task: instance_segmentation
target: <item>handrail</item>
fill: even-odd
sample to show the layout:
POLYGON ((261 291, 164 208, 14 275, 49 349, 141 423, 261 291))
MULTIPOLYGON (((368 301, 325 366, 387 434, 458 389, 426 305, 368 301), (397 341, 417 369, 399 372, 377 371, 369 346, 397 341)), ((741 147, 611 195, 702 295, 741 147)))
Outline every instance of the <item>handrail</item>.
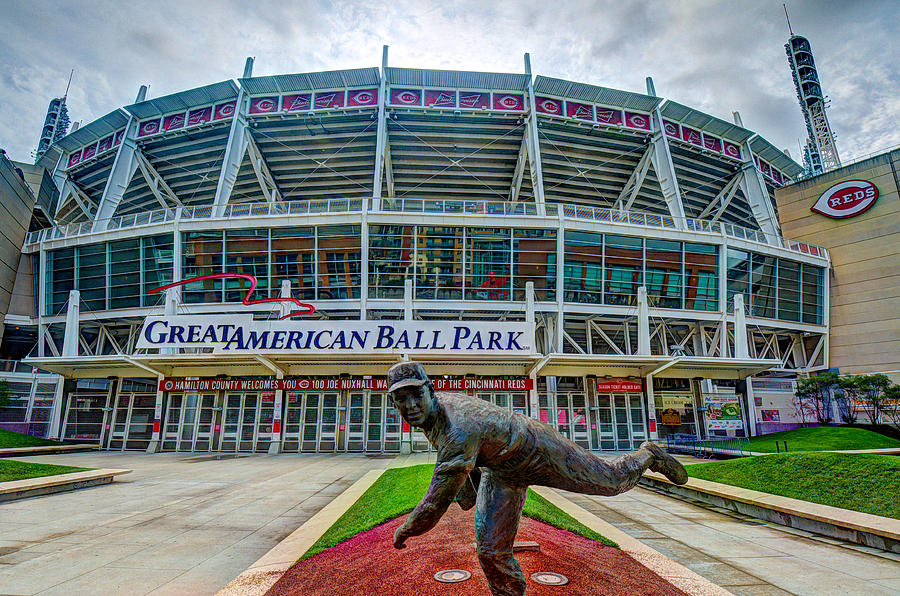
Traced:
MULTIPOLYGON (((725 222, 691 218, 684 218, 680 227, 672 216, 662 214, 560 203, 545 204, 545 215, 552 217, 562 216, 567 219, 586 220, 643 227, 711 233, 785 249, 810 256, 827 257, 827 251, 821 247, 725 222)), ((362 212, 365 202, 371 212, 374 206, 371 199, 352 198, 293 201, 239 203, 227 205, 223 215, 216 218, 212 204, 155 210, 118 216, 105 220, 106 226, 97 226, 96 230, 116 230, 170 222, 175 220, 190 221, 239 217, 262 217, 362 212)), ((386 198, 381 201, 380 212, 392 213, 448 214, 498 216, 540 216, 536 203, 452 199, 386 198)), ((25 245, 35 244, 43 240, 66 238, 93 233, 97 222, 79 222, 30 232, 26 236, 25 245)))

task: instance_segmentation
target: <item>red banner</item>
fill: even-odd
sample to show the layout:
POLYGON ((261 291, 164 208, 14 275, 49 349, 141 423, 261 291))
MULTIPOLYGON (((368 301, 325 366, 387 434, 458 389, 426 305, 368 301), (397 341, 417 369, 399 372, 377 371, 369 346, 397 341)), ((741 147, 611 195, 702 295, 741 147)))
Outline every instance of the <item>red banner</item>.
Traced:
POLYGON ((687 142, 697 146, 703 146, 703 142, 699 131, 685 127, 682 127, 682 139, 687 142))
POLYGON ((163 130, 166 131, 178 129, 185 127, 185 113, 180 113, 178 114, 173 114, 165 117, 163 121, 163 130))
POLYGON ((151 135, 160 132, 160 122, 157 118, 157 120, 153 120, 141 122, 138 129, 138 138, 151 135))
POLYGON ((440 90, 425 90, 425 105, 431 107, 445 107, 447 108, 456 107, 456 91, 440 90))
POLYGON ((707 149, 720 153, 721 153, 722 149, 721 140, 717 138, 709 136, 704 133, 703 136, 703 146, 707 149))
POLYGON ((759 164, 761 170, 763 174, 767 176, 771 176, 771 169, 769 165, 769 164, 762 160, 760 160, 759 164))
POLYGON ((438 378, 432 379, 436 391, 526 391, 533 389, 533 380, 528 377, 509 378, 469 377, 462 378, 438 378))
POLYGON ((69 155, 68 163, 68 167, 72 167, 80 163, 81 159, 81 151, 73 153, 69 155))
POLYGON ((625 112, 625 124, 627 127, 645 130, 650 130, 650 119, 648 115, 640 114, 629 112, 625 112))
POLYGON ((231 118, 235 114, 236 100, 232 100, 232 101, 220 104, 215 107, 213 113, 213 120, 218 120, 231 118))
POLYGON ((519 94, 496 93, 495 91, 493 98, 493 106, 495 110, 514 111, 524 111, 524 96, 519 94))
POLYGON ((594 120, 593 111, 593 107, 592 105, 566 100, 566 113, 567 117, 592 121, 594 120))
POLYGON ((394 89, 392 88, 390 92, 390 105, 407 106, 417 106, 421 105, 422 93, 420 89, 394 89))
POLYGON ((772 176, 775 181, 779 184, 783 183, 784 179, 779 171, 773 168, 772 172, 772 176))
POLYGON ((596 110, 596 118, 597 122, 619 126, 622 124, 622 114, 619 110, 597 107, 596 110))
POLYGON ((364 90, 354 90, 348 92, 348 107, 360 107, 373 106, 377 105, 378 99, 378 89, 366 89, 364 90))
POLYGON ((679 128, 677 124, 664 120, 663 121, 663 127, 665 131, 666 135, 671 136, 669 137, 679 138, 679 128))
POLYGON ((724 149, 723 150, 725 155, 732 158, 737 159, 742 159, 742 155, 740 147, 737 145, 724 141, 723 144, 724 149))
POLYGON ((278 105, 279 99, 276 95, 271 97, 258 97, 250 99, 249 114, 273 113, 278 111, 278 105))
POLYGON ((124 137, 125 133, 125 130, 122 130, 117 133, 115 137, 114 146, 118 146, 122 141, 124 137))
POLYGON ((623 379, 597 379, 596 390, 599 392, 624 393, 643 393, 643 388, 641 380, 623 379))
POLYGON ((208 122, 211 120, 212 112, 212 107, 206 107, 189 111, 187 125, 191 126, 203 124, 208 122))
POLYGON ((556 116, 560 116, 564 115, 562 101, 556 99, 539 96, 535 98, 536 102, 536 111, 556 116))
MULTIPOLYGON (((387 390, 387 382, 385 377, 316 377, 306 378, 288 377, 281 379, 267 378, 237 378, 217 379, 213 378, 191 379, 162 379, 158 387, 160 391, 267 391, 284 390, 288 391, 349 390, 387 390)), ((432 379, 436 391, 527 391, 533 388, 533 380, 528 377, 500 378, 482 377, 446 378, 441 377, 432 379)))
POLYGON ((97 154, 97 149, 96 145, 90 145, 85 147, 82 153, 81 161, 84 161, 92 157, 97 154))
POLYGON ((461 91, 459 94, 459 107, 469 109, 487 109, 490 105, 490 95, 487 93, 461 91))
POLYGON ((98 153, 101 153, 111 148, 112 148, 113 144, 114 136, 112 135, 100 141, 98 145, 98 153))
POLYGON ((316 92, 313 103, 313 109, 331 109, 344 107, 344 91, 332 91, 328 92, 316 92))
POLYGON ((311 94, 306 93, 304 94, 295 94, 282 96, 282 111, 288 112, 303 111, 311 109, 311 94))

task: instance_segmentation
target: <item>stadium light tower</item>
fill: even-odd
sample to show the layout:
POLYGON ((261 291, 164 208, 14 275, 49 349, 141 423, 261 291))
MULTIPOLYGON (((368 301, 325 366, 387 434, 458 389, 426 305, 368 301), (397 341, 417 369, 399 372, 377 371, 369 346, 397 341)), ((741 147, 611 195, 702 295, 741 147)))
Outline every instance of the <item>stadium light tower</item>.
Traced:
POLYGON ((66 93, 60 98, 56 98, 52 99, 49 105, 38 146, 35 152, 35 164, 52 143, 66 135, 70 122, 66 102, 67 94, 74 70, 70 74, 69 81, 66 88, 66 93))
POLYGON ((810 176, 834 169, 841 165, 835 142, 835 137, 830 127, 825 110, 828 101, 822 91, 808 38, 793 34, 785 4, 783 4, 788 25, 790 36, 785 48, 797 95, 806 124, 808 133, 806 145, 803 149, 804 156, 805 176, 810 176))

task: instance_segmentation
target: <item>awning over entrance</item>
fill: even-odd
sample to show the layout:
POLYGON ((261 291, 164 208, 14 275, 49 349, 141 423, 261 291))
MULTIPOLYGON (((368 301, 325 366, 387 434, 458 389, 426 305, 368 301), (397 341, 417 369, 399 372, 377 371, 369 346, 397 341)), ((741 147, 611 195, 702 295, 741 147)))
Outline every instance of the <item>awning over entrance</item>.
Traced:
MULTIPOLYGON (((119 355, 29 358, 26 363, 68 378, 149 377, 160 375, 167 377, 268 376, 280 371, 284 376, 384 375, 389 367, 400 360, 399 355, 383 354, 328 355, 293 355, 282 352, 270 353, 261 352, 256 354, 151 354, 128 356, 119 355)), ((645 377, 651 373, 657 378, 741 379, 781 365, 780 360, 721 358, 687 356, 559 354, 524 356, 499 355, 494 358, 485 355, 471 356, 453 355, 452 359, 433 354, 425 355, 410 354, 410 359, 421 361, 432 375, 525 376, 533 372, 538 376, 580 377, 584 376, 645 377)))

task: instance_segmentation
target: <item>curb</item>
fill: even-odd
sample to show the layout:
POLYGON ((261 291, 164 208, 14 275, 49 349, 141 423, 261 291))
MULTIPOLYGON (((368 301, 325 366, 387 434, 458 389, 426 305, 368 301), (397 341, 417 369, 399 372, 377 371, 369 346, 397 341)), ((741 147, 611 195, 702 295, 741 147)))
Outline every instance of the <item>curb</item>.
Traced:
POLYGON ((362 477, 254 563, 218 592, 216 596, 263 596, 281 577, 362 495, 386 470, 369 470, 362 477))
POLYGON ((640 484, 662 490, 673 496, 685 496, 771 522, 834 538, 900 554, 900 520, 771 494, 696 478, 689 478, 687 484, 678 487, 659 474, 647 471, 641 480, 640 484))
POLYGON ((732 593, 715 584, 693 571, 677 563, 566 498, 559 491, 541 486, 533 486, 529 488, 584 525, 617 543, 622 551, 679 589, 693 596, 730 596, 732 593))
POLYGON ((0 502, 5 502, 30 497, 68 491, 98 485, 111 483, 115 476, 130 473, 131 469, 99 469, 93 470, 4 482, 0 483, 0 502))
POLYGON ((0 457, 14 457, 55 454, 96 450, 100 447, 95 444, 76 444, 74 445, 57 445, 28 447, 8 448, 0 448, 0 457))

